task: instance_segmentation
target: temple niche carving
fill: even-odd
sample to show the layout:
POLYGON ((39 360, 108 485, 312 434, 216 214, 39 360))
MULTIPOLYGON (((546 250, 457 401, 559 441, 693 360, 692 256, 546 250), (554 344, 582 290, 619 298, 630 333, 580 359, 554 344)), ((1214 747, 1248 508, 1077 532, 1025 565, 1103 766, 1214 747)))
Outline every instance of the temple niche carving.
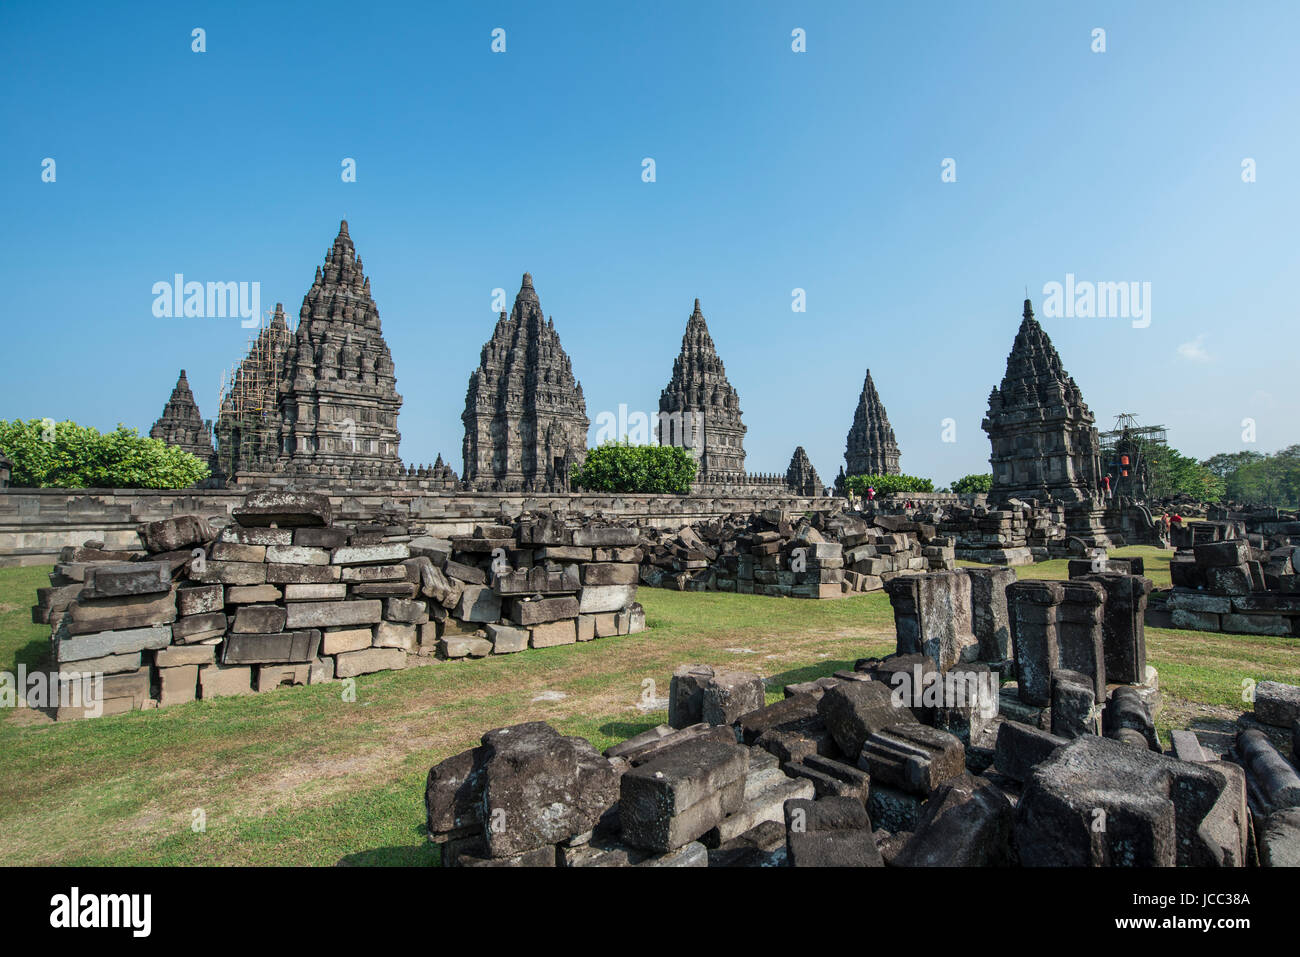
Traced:
POLYGON ((847 466, 847 475, 895 475, 900 473, 899 461, 900 451, 885 410, 868 369, 850 430, 847 436, 845 457, 847 466))
POLYGON ((152 426, 149 434, 151 438, 160 439, 197 457, 205 464, 209 464, 213 454, 213 437, 211 424, 203 420, 187 379, 186 371, 182 368, 177 382, 164 408, 162 415, 152 426))
POLYGON ((1025 299, 1022 322, 1007 361, 1006 375, 990 395, 988 413, 981 426, 990 437, 993 484, 990 499, 996 502, 1012 497, 1050 499, 1069 503, 1090 501, 1097 494, 1101 472, 1099 438, 1094 419, 1073 379, 1063 369, 1059 355, 1035 317, 1029 300, 1025 299))
POLYGON ((521 491, 566 491, 571 471, 585 460, 589 422, 582 388, 573 373, 570 359, 562 347, 552 319, 545 317, 530 274, 525 273, 510 314, 501 313, 491 338, 481 349, 480 364, 469 378, 463 422, 465 430, 463 443, 464 483, 474 490, 521 491))
POLYGON ((656 431, 659 444, 694 448, 698 456, 697 485, 742 483, 746 480, 744 438, 746 432, 737 393, 728 380, 723 363, 718 355, 700 307, 700 301, 696 299, 683 336, 681 352, 674 362, 672 378, 661 394, 656 431))

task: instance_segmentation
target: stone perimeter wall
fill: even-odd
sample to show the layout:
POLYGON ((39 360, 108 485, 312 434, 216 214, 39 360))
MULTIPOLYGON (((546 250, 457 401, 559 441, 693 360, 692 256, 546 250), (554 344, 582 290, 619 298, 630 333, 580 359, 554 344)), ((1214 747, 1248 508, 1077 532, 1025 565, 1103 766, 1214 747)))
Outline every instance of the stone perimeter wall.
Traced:
MULTIPOLYGON (((840 498, 795 496, 775 490, 760 500, 751 495, 652 495, 479 493, 439 490, 389 490, 343 489, 328 492, 338 521, 367 521, 382 517, 395 523, 424 525, 428 534, 439 537, 471 534, 475 525, 513 519, 526 511, 563 510, 578 514, 600 513, 609 519, 671 529, 757 508, 779 508, 796 512, 841 510, 846 501, 840 498)), ((103 541, 108 549, 139 549, 138 525, 185 515, 200 515, 226 523, 249 490, 130 490, 4 489, 0 491, 0 567, 56 563, 61 548, 81 545, 88 540, 103 541)))

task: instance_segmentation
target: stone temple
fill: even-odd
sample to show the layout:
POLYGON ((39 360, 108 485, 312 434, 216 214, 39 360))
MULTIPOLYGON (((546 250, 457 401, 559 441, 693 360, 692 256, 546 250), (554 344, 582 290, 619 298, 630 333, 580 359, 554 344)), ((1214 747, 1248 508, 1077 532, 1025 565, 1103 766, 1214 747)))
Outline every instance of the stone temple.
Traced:
POLYGON ((895 475, 900 473, 899 463, 900 453, 893 431, 868 368, 851 428, 847 437, 845 457, 848 475, 895 475))
POLYGON ((990 437, 993 484, 989 500, 999 502, 1012 497, 1050 499, 1068 503, 1088 502, 1096 498, 1101 472, 1099 438, 1094 419, 1073 379, 1063 369, 1059 355, 1035 317, 1029 300, 1025 299, 1022 322, 1009 355, 1004 378, 990 393, 988 413, 981 426, 990 437))
POLYGON ((217 427, 218 455, 222 472, 227 476, 250 471, 271 471, 299 477, 344 478, 397 476, 406 472, 400 461, 397 417, 403 400, 396 391, 394 363, 382 333, 379 314, 345 220, 303 300, 296 330, 291 331, 279 304, 269 325, 260 330, 225 394, 217 427))
POLYGON ((186 372, 182 368, 177 382, 164 408, 162 415, 153 425, 149 433, 151 438, 160 439, 194 455, 207 465, 213 454, 213 438, 211 424, 203 420, 187 379, 186 372))
POLYGON ((786 486, 797 494, 807 496, 817 496, 822 494, 824 489, 820 479, 804 448, 800 445, 794 452, 786 473, 785 482, 786 486))
POLYGON ((302 303, 298 326, 285 354, 285 375, 279 386, 280 462, 311 470, 325 470, 345 474, 358 466, 395 473, 401 468, 397 419, 403 399, 396 391, 394 362, 382 333, 379 313, 345 221, 302 303))
POLYGON ((510 315, 501 313, 491 339, 482 347, 479 367, 470 376, 462 419, 465 429, 463 453, 465 483, 474 490, 521 491, 558 491, 567 489, 571 470, 585 460, 589 421, 581 385, 574 377, 570 359, 562 347, 552 320, 545 317, 530 274, 525 273, 510 315))
POLYGON ((746 479, 743 441, 746 430, 741 418, 738 395, 728 380, 723 363, 718 355, 697 298, 683 337, 681 352, 675 361, 671 381, 661 393, 657 434, 659 444, 694 447, 701 421, 703 432, 696 485, 741 483, 746 479))

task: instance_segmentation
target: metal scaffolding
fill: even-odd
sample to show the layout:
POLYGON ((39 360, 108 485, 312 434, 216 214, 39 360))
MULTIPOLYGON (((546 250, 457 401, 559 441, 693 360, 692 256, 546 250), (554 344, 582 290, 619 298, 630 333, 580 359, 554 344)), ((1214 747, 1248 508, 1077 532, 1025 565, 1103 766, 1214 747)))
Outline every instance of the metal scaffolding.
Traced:
POLYGON ((274 325, 269 310, 256 333, 249 336, 247 354, 239 364, 223 371, 219 395, 219 416, 216 428, 218 466, 228 478, 251 463, 274 457, 279 443, 278 397, 282 371, 282 360, 293 332, 284 321, 274 325))
POLYGON ((1140 425, 1136 413, 1121 413, 1116 416, 1114 429, 1099 433, 1104 474, 1110 475, 1112 494, 1140 501, 1146 500, 1150 480, 1149 461, 1153 448, 1167 446, 1167 431, 1164 425, 1140 425))

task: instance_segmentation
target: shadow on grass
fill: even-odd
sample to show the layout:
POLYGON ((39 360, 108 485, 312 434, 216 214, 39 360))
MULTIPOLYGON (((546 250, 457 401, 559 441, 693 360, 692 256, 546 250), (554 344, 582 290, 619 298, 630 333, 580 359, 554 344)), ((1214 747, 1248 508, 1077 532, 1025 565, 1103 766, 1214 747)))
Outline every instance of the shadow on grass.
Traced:
POLYGON ((656 721, 639 721, 635 722, 621 721, 611 721, 598 727, 600 732, 619 741, 625 740, 659 725, 656 721))
POLYGON ((336 866, 345 867, 353 866, 364 867, 395 866, 439 866, 441 862, 440 847, 431 843, 415 846, 395 846, 378 848, 347 855, 339 859, 336 866))
POLYGON ((836 671, 853 669, 855 660, 837 660, 827 659, 817 663, 775 674, 770 676, 766 679, 769 689, 783 689, 785 685, 801 683, 832 675, 836 671))
POLYGON ((51 667, 53 663, 49 641, 37 639, 17 648, 14 653, 12 664, 8 670, 15 673, 20 665, 25 667, 29 672, 51 667))

